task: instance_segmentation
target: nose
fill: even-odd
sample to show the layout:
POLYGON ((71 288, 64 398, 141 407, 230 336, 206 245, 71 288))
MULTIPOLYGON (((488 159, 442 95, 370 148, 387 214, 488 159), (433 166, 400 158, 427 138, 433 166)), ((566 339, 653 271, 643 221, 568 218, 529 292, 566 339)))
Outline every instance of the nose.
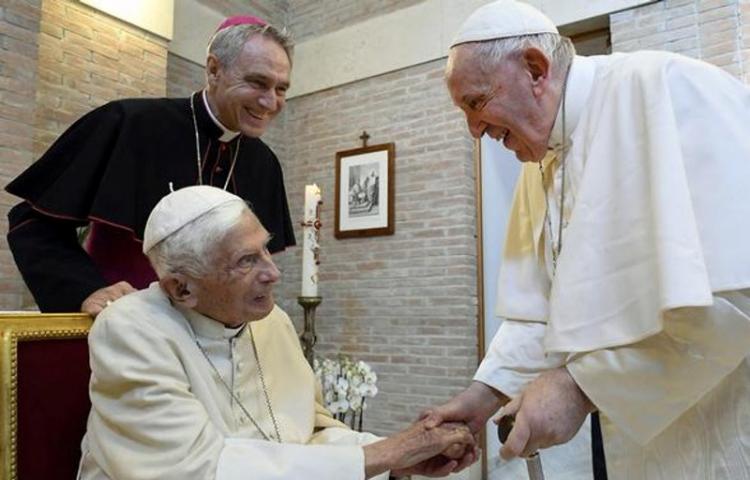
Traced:
POLYGON ((265 109, 270 111, 274 111, 278 109, 279 98, 274 89, 270 88, 265 90, 263 94, 259 98, 259 104, 265 109))
POLYGON ((274 262, 269 252, 265 252, 262 264, 262 269, 259 275, 260 282, 272 284, 277 283, 280 279, 280 271, 274 262))
POLYGON ((481 138, 487 128, 487 124, 484 122, 475 118, 474 115, 466 114, 466 120, 469 131, 473 138, 481 138))

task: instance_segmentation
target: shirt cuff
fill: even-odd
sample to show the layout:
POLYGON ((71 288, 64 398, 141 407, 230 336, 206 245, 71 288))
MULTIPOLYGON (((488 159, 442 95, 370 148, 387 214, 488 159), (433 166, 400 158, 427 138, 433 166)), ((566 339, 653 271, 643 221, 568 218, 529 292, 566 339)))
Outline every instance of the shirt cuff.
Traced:
POLYGON ((559 367, 564 364, 565 356, 557 353, 545 354, 544 347, 545 323, 512 320, 508 319, 503 322, 494 337, 485 357, 474 376, 474 380, 479 381, 512 398, 520 394, 526 386, 538 376, 543 371, 559 367))

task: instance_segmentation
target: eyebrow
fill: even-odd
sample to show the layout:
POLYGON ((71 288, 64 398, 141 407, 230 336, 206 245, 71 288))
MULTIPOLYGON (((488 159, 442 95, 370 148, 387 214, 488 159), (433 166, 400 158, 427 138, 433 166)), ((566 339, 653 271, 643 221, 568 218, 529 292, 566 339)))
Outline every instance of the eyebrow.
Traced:
MULTIPOLYGON (((259 80, 265 83, 272 83, 276 80, 272 77, 261 73, 251 73, 244 76, 244 81, 259 80)), ((278 81, 276 87, 282 87, 288 89, 291 83, 287 81, 278 81)))

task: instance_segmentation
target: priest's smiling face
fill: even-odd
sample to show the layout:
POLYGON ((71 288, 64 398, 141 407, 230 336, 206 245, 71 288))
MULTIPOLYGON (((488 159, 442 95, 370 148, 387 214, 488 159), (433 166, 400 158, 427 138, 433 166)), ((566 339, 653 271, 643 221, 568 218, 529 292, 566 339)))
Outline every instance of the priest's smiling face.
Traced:
POLYGON ((271 122, 283 108, 287 89, 289 88, 291 64, 285 50, 272 39, 256 34, 249 38, 234 61, 228 65, 222 65, 215 56, 209 55, 207 62, 207 74, 208 84, 207 91, 208 101, 212 111, 226 128, 233 131, 240 131, 246 136, 259 137, 265 132, 271 122))
POLYGON ((469 130, 474 138, 479 138, 484 134, 503 143, 506 148, 515 152, 520 161, 540 161, 546 153, 549 138, 556 114, 556 100, 549 76, 549 65, 543 53, 535 49, 528 49, 522 53, 509 55, 504 61, 484 64, 476 51, 476 44, 464 44, 451 49, 446 70, 447 85, 454 104, 464 112, 469 130))
POLYGON ((274 307, 273 285, 280 279, 280 273, 273 261, 267 247, 270 236, 253 214, 246 212, 236 224, 217 245, 214 254, 213 271, 202 278, 193 279, 197 303, 194 308, 198 312, 228 326, 233 327, 248 321, 260 320, 268 315, 274 307))

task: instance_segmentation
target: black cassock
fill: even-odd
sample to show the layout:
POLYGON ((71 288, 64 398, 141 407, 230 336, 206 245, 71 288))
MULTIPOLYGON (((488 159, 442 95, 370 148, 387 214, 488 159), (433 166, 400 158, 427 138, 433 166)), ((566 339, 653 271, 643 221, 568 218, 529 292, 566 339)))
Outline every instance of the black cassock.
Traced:
MULTIPOLYGON (((87 114, 70 127, 39 160, 6 187, 7 191, 25 200, 10 211, 8 241, 19 269, 42 311, 47 312, 79 311, 81 304, 93 291, 121 280, 127 280, 138 289, 156 277, 140 250, 146 221, 154 205, 170 191, 170 183, 175 190, 200 183, 193 119, 189 98, 177 99, 132 99, 111 102, 87 114), (86 251, 79 245, 76 228, 91 223, 92 229, 86 251)), ((273 253, 295 244, 281 167, 274 153, 259 139, 241 135, 226 143, 219 141, 223 132, 210 118, 200 93, 193 96, 200 141, 202 184, 221 188, 225 185, 235 151, 239 148, 235 169, 226 188, 246 200, 267 230, 273 235, 268 247, 273 253)))

